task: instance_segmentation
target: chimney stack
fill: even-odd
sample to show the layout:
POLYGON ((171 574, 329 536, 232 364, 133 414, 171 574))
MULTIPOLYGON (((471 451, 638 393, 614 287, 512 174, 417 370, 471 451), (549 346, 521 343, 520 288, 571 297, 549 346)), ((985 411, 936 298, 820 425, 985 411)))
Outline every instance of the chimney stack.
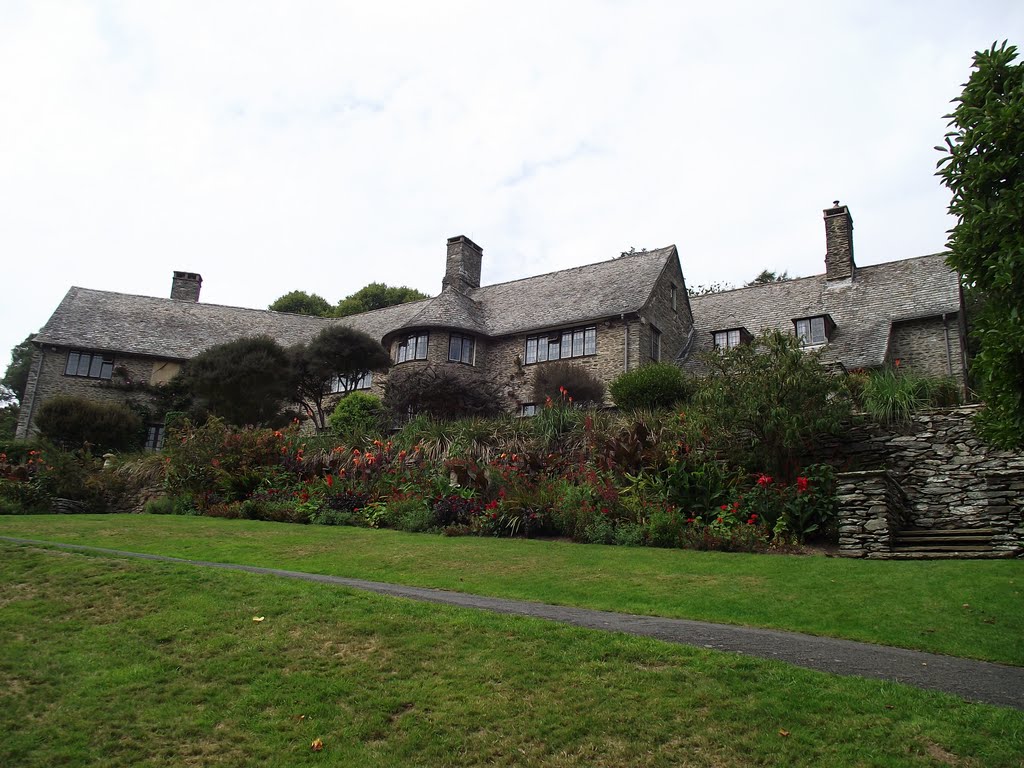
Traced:
POLYGON ((482 252, 482 248, 465 236, 457 236, 447 239, 447 254, 446 271, 442 284, 443 288, 451 287, 462 292, 470 291, 480 287, 482 252))
POLYGON ((174 271, 170 298, 185 301, 198 302, 199 298, 202 281, 202 277, 197 273, 178 271, 174 271))
POLYGON ((826 232, 826 280, 832 280, 852 278, 856 269, 854 260, 853 239, 853 222, 848 206, 842 205, 837 199, 832 207, 824 210, 824 217, 826 232))

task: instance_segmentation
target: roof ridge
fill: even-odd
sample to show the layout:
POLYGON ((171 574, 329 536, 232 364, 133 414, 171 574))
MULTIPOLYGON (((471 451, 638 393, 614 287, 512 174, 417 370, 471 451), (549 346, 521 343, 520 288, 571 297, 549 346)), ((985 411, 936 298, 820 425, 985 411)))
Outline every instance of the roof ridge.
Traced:
POLYGON ((669 252, 676 247, 675 243, 667 246, 633 253, 625 253, 617 257, 575 266, 514 279, 498 283, 494 283, 478 287, 474 292, 534 279, 551 276, 586 268, 599 266, 613 263, 625 258, 661 256, 661 252, 669 252))

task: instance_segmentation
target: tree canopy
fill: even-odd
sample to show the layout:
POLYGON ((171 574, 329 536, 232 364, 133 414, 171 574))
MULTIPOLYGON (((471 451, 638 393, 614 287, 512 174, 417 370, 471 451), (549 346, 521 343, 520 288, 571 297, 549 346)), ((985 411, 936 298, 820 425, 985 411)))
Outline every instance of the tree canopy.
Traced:
POLYGON ((285 404, 292 399, 294 389, 288 353, 268 335, 244 338, 211 347, 187 362, 179 374, 182 386, 194 396, 199 406, 235 425, 272 425, 279 417, 285 404))
POLYGON ((300 290, 295 290, 281 296, 269 305, 268 309, 274 311, 313 316, 330 316, 333 311, 333 307, 326 299, 315 293, 311 294, 300 290))
POLYGON ((288 349, 296 400, 311 414, 318 429, 326 427, 325 399, 332 393, 332 385, 336 380, 339 388, 335 391, 347 392, 354 388, 361 377, 372 371, 386 371, 391 363, 390 356, 380 343, 367 334, 344 326, 336 325, 324 329, 307 344, 302 342, 288 349))
POLYGON ((11 352, 11 360, 0 383, 11 390, 19 401, 23 399, 27 384, 33 351, 32 341, 36 334, 30 334, 26 339, 14 347, 11 352))
POLYGON ((983 434, 998 444, 1010 446, 1024 444, 1024 226, 1024 63, 1014 63, 1018 50, 1004 42, 974 55, 972 72, 959 97, 955 99, 944 146, 936 147, 945 154, 938 164, 937 174, 952 193, 949 211, 958 221, 950 233, 948 264, 962 275, 965 291, 975 294, 977 313, 971 324, 978 351, 972 362, 972 375, 987 406, 977 420, 983 434))
POLYGON ((381 283, 372 283, 341 300, 333 312, 335 316, 342 317, 400 304, 429 298, 426 294, 408 287, 394 287, 381 283))
POLYGON ((752 280, 746 283, 743 287, 751 287, 756 285, 787 281, 790 279, 787 271, 783 271, 781 274, 771 270, 764 269, 752 280))

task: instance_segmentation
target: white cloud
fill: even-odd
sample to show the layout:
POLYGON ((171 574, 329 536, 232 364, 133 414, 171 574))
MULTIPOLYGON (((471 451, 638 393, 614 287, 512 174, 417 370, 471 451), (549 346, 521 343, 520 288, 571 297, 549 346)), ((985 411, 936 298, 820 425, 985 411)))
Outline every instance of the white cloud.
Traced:
POLYGON ((438 3, 22 1, 0 6, 0 215, 6 288, 0 318, 0 349, 5 351, 43 324, 71 284, 166 296, 173 268, 200 271, 207 301, 260 307, 295 287, 318 292, 333 301, 374 280, 438 291, 446 236, 466 233, 485 248, 484 281, 493 282, 608 258, 628 249, 678 243, 689 283, 742 282, 766 268, 798 274, 821 272, 824 247, 821 209, 838 197, 853 208, 858 262, 874 263, 943 249, 948 197, 933 176, 945 110, 969 72, 970 55, 998 38, 1020 43, 1024 12, 1018 3, 865 3, 848 5, 723 3, 707 8, 672 2, 438 3))

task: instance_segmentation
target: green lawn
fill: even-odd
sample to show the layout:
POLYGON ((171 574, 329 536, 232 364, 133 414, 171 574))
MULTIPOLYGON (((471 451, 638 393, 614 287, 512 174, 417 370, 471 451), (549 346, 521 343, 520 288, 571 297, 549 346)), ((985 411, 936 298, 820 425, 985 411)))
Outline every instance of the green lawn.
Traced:
POLYGON ((350 528, 332 528, 205 518, 107 515, 103 516, 12 516, 0 518, 0 535, 68 542, 199 559, 267 566, 610 610, 785 629, 1024 665, 1024 560, 899 562, 859 561, 821 557, 748 555, 581 545, 560 542, 448 537, 350 528))
POLYGON ((624 766, 1019 766, 1024 749, 1024 712, 979 705, 890 683, 832 676, 781 664, 519 618, 393 599, 333 587, 268 577, 0 544, 0 766, 210 766, 473 766, 477 765, 624 766), (309 744, 319 737, 325 749, 315 754, 309 744))

